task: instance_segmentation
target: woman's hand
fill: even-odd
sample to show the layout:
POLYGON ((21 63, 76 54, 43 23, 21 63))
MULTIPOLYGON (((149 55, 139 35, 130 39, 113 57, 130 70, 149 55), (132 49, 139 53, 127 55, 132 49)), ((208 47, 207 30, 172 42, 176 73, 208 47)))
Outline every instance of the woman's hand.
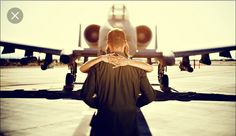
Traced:
POLYGON ((108 63, 110 63, 114 65, 113 69, 114 68, 117 68, 121 66, 124 66, 129 65, 129 61, 131 61, 125 57, 118 54, 112 54, 114 55, 110 55, 108 58, 108 63))
POLYGON ((102 61, 107 63, 111 63, 113 62, 109 60, 113 58, 110 58, 114 56, 114 53, 110 53, 112 54, 101 55, 100 57, 100 61, 102 61))
POLYGON ((117 68, 121 66, 127 66, 127 65, 139 68, 144 70, 148 72, 154 71, 153 70, 153 69, 152 65, 150 65, 144 62, 132 60, 118 54, 113 53, 113 54, 102 55, 101 60, 102 61, 109 63, 113 65, 114 65, 113 68, 117 68))

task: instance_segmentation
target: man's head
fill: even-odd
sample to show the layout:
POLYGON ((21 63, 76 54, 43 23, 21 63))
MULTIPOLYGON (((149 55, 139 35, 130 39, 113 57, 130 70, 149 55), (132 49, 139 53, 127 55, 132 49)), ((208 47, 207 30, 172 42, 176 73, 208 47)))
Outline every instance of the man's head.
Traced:
POLYGON ((126 36, 123 30, 118 28, 113 28, 115 29, 110 30, 107 35, 107 50, 109 50, 111 52, 122 52, 126 54, 128 57, 128 47, 127 43, 126 36))

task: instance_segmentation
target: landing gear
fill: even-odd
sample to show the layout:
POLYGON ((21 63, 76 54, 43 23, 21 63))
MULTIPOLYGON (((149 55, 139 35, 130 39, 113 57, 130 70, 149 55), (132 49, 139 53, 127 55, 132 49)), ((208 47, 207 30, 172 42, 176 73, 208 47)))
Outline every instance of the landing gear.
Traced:
POLYGON ((161 78, 161 83, 160 81, 161 85, 160 86, 162 91, 166 92, 170 92, 169 84, 169 80, 168 75, 164 74, 161 78))
POLYGON ((74 84, 72 83, 76 80, 74 80, 74 77, 71 73, 67 73, 65 83, 67 85, 74 84))
POLYGON ((72 91, 74 87, 74 80, 75 82, 74 77, 71 73, 67 73, 65 81, 64 91, 72 91))
POLYGON ((67 73, 66 76, 65 82, 64 91, 72 91, 74 88, 74 83, 76 80, 77 67, 77 63, 75 62, 74 62, 70 64, 69 63, 70 73, 67 73))
POLYGON ((159 64, 158 67, 158 78, 160 85, 161 90, 166 93, 170 93, 171 92, 171 88, 169 86, 169 80, 168 75, 164 74, 165 66, 161 64, 159 64))

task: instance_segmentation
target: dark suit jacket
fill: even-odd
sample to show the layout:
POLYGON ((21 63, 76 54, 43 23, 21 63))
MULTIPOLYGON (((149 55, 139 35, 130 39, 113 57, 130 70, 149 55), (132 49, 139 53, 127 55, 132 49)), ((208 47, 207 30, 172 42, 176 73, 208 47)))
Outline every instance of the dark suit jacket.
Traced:
POLYGON ((133 67, 129 66, 125 66, 113 69, 113 65, 104 62, 100 62, 91 68, 89 72, 86 80, 83 86, 81 95, 85 103, 94 108, 98 109, 97 119, 96 121, 95 130, 97 135, 108 136, 138 136, 137 123, 137 108, 145 105, 151 102, 155 99, 155 93, 147 78, 145 71, 138 68, 133 67))

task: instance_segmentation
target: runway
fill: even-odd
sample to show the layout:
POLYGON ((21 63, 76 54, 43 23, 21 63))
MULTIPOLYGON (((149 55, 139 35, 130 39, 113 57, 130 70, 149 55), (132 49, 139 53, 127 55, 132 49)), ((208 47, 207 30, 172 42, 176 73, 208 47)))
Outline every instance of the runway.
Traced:
MULTIPOLYGON (((95 110, 88 107, 84 102, 76 100, 58 99, 56 100, 40 99, 1 98, 0 103, 1 101, 0 129, 4 136, 43 136, 47 135, 54 136, 88 136, 90 128, 89 123, 91 117, 95 110)), ((153 136, 235 136, 235 115, 236 111, 235 106, 235 102, 213 101, 157 101, 146 106, 141 109, 147 121, 153 136)), ((168 72, 171 87, 181 92, 215 93, 222 94, 235 95, 235 65, 231 66, 201 66, 201 68, 196 68, 193 73, 181 72, 180 71, 177 66, 168 67, 167 74, 168 72)), ((17 89, 36 90, 42 89, 57 90, 61 90, 64 84, 65 74, 69 71, 67 67, 56 67, 43 72, 39 67, 22 67, 20 68, 1 68, 0 79, 1 77, 1 90, 13 90, 17 89)), ((158 83, 157 78, 157 67, 154 65, 154 72, 148 73, 148 77, 151 83, 158 83)), ((77 81, 82 83, 85 79, 87 74, 79 73, 77 75, 77 81)), ((75 89, 79 89, 82 87, 78 84, 75 89)), ((158 90, 158 85, 153 87, 158 90)))

